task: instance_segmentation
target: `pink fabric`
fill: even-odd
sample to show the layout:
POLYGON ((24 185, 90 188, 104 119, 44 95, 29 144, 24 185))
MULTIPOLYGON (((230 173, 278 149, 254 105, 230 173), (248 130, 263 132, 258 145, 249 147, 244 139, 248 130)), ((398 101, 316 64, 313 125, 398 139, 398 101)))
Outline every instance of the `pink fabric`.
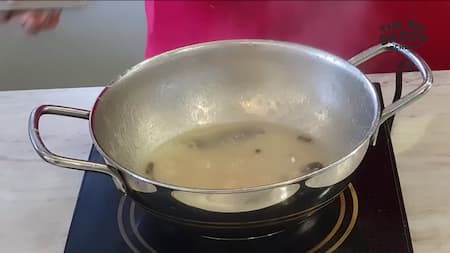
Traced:
POLYGON ((345 38, 342 33, 349 30, 356 34, 364 28, 356 25, 354 20, 363 16, 367 8, 364 4, 358 5, 352 5, 353 12, 343 11, 349 9, 349 3, 337 4, 330 2, 329 8, 322 8, 313 2, 301 1, 207 1, 165 1, 146 1, 146 8, 148 20, 148 44, 145 57, 150 57, 168 50, 194 43, 226 39, 253 38, 281 40, 321 45, 327 49, 337 48, 320 42, 332 40, 333 45, 347 45, 343 48, 353 48, 342 53, 351 52, 358 50, 351 45, 356 45, 357 40, 345 38), (325 24, 320 21, 330 22, 325 18, 330 16, 340 21, 339 28, 331 23, 325 24), (315 14, 309 13, 315 9, 315 14), (303 24, 307 19, 307 23, 303 24))
MULTIPOLYGON (((450 2, 440 1, 419 1, 412 4, 407 4, 403 1, 291 1, 229 0, 225 1, 213 0, 206 1, 194 0, 177 1, 171 0, 147 0, 145 4, 148 24, 147 46, 145 54, 147 58, 169 50, 195 43, 224 39, 255 38, 280 40, 300 43, 323 49, 347 59, 367 48, 378 43, 381 32, 380 26, 396 21, 406 22, 411 18, 424 25, 429 40, 417 50, 420 55, 427 60, 433 69, 450 68, 450 63, 447 56, 441 52, 447 51, 450 40, 450 35, 444 33, 442 29, 450 25, 450 21, 447 17, 450 10, 450 2)), ((364 72, 389 72, 394 71, 401 57, 391 54, 384 54, 361 66, 364 72)))

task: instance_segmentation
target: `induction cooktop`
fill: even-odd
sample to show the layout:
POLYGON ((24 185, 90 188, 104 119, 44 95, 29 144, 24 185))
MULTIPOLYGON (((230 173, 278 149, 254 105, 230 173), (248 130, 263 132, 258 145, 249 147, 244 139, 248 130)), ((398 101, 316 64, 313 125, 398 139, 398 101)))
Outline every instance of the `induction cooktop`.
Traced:
MULTIPOLYGON (((192 233, 169 224, 147 212, 138 204, 118 191, 109 176, 86 171, 81 187, 65 247, 65 253, 118 252, 130 253, 149 252, 316 252, 412 252, 412 245, 405 212, 390 135, 393 117, 380 126, 376 145, 369 148, 352 181, 344 192, 320 212, 286 230, 260 237, 236 239, 215 238, 192 233)), ((89 160, 103 163, 101 155, 92 147, 89 160)), ((381 90, 378 84, 374 84, 380 96, 381 90)))

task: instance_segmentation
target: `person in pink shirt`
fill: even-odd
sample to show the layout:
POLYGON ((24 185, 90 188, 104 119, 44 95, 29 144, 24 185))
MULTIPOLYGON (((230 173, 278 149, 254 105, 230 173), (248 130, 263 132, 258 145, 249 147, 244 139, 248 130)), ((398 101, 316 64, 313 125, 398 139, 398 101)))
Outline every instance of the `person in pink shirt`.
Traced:
MULTIPOLYGON (((147 17, 147 47, 145 53, 147 58, 175 48, 208 41, 232 39, 264 39, 286 41, 307 45, 327 51, 343 58, 348 59, 366 49, 382 42, 382 36, 398 35, 393 40, 412 48, 428 61, 433 69, 450 68, 450 63, 441 53, 447 50, 450 36, 444 36, 442 32, 443 22, 450 23, 447 18, 450 8, 450 2, 418 1, 408 4, 403 1, 292 1, 270 0, 258 1, 253 0, 227 1, 210 0, 206 1, 160 1, 154 0, 145 2, 147 17), (388 30, 394 24, 399 24, 398 30, 388 30), (403 39, 399 34, 406 34, 403 39)), ((383 54, 360 66, 365 73, 384 72, 395 72, 403 58, 395 54, 383 54)))
MULTIPOLYGON (((445 52, 450 42, 450 37, 443 33, 441 28, 450 25, 447 16, 450 11, 450 2, 418 1, 408 5, 403 1, 275 1, 191 0, 178 1, 170 0, 146 0, 145 7, 147 22, 147 45, 144 52, 146 58, 180 47, 202 42, 231 39, 267 39, 293 42, 307 45, 322 49, 346 59, 351 57, 373 45, 380 43, 380 38, 385 32, 389 35, 407 32, 407 37, 403 38, 405 43, 421 43, 414 49, 427 61, 433 69, 449 69, 450 65, 445 52), (416 25, 422 34, 419 41, 410 35, 418 30, 385 31, 391 24, 402 21, 400 29, 409 29, 411 19, 416 25)), ((0 22, 13 22, 21 24, 28 33, 37 33, 55 27, 61 15, 60 11, 23 11, 0 16, 0 22)), ((360 67, 365 73, 380 72, 394 72, 401 59, 398 55, 383 54, 360 67)))
POLYGON ((357 23, 356 20, 362 20, 369 10, 368 4, 357 4, 353 2, 339 1, 282 1, 278 0, 270 1, 174 1, 146 1, 145 5, 147 16, 147 48, 145 54, 148 57, 179 47, 202 42, 231 39, 264 39, 288 41, 306 44, 314 44, 326 50, 340 49, 338 53, 353 53, 366 48, 361 47, 360 39, 356 38, 351 39, 345 35, 350 29, 353 34, 363 34, 364 27, 357 23), (338 20, 336 24, 329 23, 331 19, 338 20))

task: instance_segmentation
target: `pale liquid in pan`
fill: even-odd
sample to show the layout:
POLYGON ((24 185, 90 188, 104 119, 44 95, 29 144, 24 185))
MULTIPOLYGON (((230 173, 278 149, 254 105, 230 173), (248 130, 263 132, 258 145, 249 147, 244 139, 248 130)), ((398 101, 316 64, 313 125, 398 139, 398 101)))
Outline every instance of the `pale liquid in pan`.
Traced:
POLYGON ((145 172, 149 177, 164 183, 180 186, 197 188, 226 189, 260 186, 284 181, 295 178, 310 172, 313 167, 321 167, 325 162, 324 151, 316 141, 294 129, 267 122, 238 122, 236 123, 217 124, 196 128, 175 137, 159 146, 153 151, 145 172))

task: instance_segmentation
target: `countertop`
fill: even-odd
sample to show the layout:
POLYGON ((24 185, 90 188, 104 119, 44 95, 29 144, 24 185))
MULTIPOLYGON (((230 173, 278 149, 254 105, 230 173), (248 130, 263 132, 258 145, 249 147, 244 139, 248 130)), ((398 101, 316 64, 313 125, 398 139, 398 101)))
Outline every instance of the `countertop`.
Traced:
MULTIPOLYGON (((43 104, 54 104, 89 109, 102 88, 98 87, 83 88, 14 91, 0 92, 0 241, 0 252, 25 252, 44 253, 63 252, 64 247, 83 172, 51 166, 39 158, 30 144, 27 133, 27 123, 29 114, 35 106, 43 104)), ((450 71, 434 71, 434 86, 427 95, 397 114, 393 129, 392 136, 406 209, 415 252, 450 252, 450 106, 450 71)), ((80 158, 87 158, 91 145, 87 121, 49 116, 42 119, 41 132, 50 149, 60 154, 80 158)), ((368 77, 373 81, 381 81, 386 103, 391 100, 394 87, 394 74, 375 74, 368 77)), ((405 90, 413 88, 420 82, 417 73, 405 74, 405 90)))

